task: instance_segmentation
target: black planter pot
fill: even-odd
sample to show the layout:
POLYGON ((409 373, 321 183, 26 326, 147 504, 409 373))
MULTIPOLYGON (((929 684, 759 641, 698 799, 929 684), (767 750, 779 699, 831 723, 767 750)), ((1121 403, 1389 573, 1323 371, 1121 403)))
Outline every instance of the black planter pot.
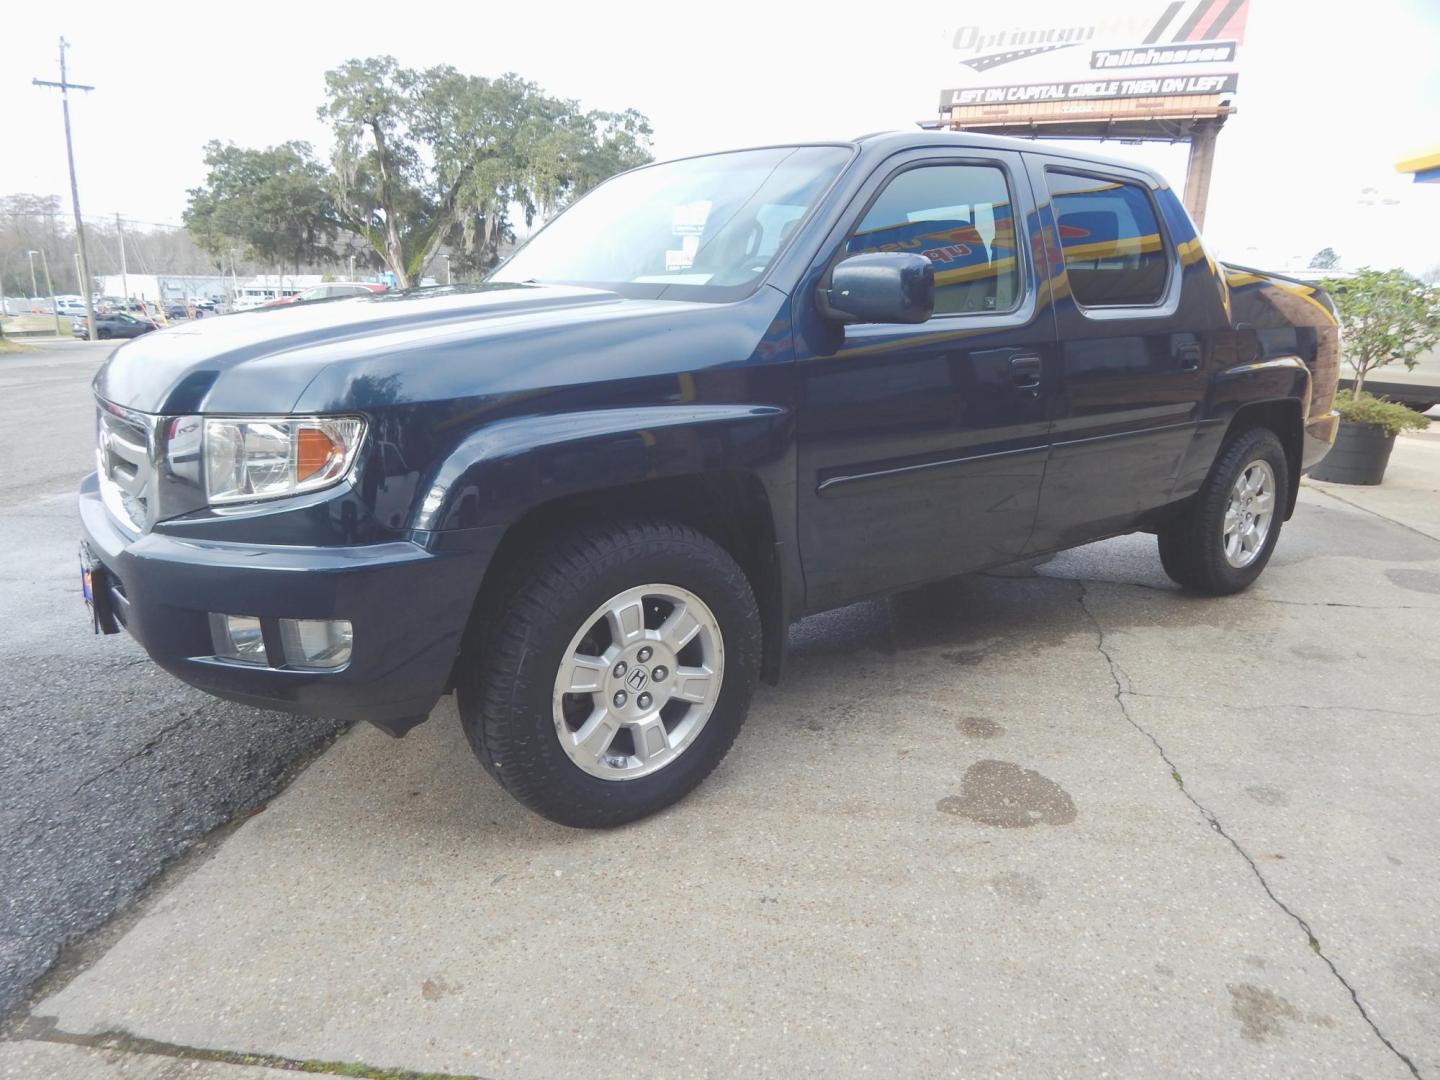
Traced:
POLYGON ((1311 472, 1312 478, 1323 481, 1359 485, 1377 485, 1381 483, 1395 442, 1395 435, 1386 435, 1382 429, 1374 425, 1340 420, 1334 445, 1324 459, 1311 472))

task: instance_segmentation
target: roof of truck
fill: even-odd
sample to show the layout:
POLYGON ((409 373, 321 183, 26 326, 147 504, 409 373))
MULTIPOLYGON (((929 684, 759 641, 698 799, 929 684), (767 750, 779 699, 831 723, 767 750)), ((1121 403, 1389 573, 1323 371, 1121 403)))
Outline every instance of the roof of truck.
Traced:
POLYGON ((1134 162, 1094 153, 1072 140, 1042 140, 994 135, 972 131, 896 130, 865 134, 849 141, 867 151, 879 151, 885 155, 906 149, 932 147, 981 147, 996 150, 1037 153, 1120 167, 1155 175, 1152 169, 1134 162))
POLYGON ((649 163, 662 165, 664 161, 713 156, 718 154, 744 151, 815 146, 850 147, 866 158, 876 160, 910 149, 961 147, 1036 153, 1072 159, 1078 164, 1090 163, 1126 169, 1143 174, 1162 187, 1169 186, 1167 181, 1152 169, 1138 163, 1092 153, 1083 147, 1066 142, 1007 137, 967 131, 898 130, 868 133, 848 140, 818 140, 731 147, 649 163))

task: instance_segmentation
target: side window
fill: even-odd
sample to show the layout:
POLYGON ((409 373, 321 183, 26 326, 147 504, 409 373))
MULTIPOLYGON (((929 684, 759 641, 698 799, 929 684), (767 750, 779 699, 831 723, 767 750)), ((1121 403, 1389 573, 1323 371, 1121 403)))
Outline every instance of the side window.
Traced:
POLYGON ((936 299, 934 311, 936 315, 1012 311, 1022 294, 1010 195, 1002 169, 992 166, 959 164, 922 166, 904 171, 889 181, 847 242, 846 255, 890 250, 923 254, 935 265, 936 299))
POLYGON ((1169 259, 1149 194, 1139 184, 1047 170, 1047 179, 1071 292, 1079 306, 1143 306, 1157 304, 1164 295, 1168 278, 1169 259))

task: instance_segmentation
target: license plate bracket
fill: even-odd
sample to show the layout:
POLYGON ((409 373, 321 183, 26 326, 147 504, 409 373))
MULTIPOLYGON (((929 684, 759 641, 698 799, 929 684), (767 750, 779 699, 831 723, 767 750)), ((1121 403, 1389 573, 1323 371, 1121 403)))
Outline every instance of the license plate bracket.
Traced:
POLYGON ((97 634, 119 634, 120 626, 114 610, 108 571, 83 541, 79 549, 82 595, 90 615, 93 631, 97 634))

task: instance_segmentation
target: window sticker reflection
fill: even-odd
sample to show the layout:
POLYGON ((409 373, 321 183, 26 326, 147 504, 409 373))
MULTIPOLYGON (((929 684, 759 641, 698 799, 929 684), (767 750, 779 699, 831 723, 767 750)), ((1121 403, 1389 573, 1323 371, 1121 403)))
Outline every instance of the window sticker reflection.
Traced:
POLYGON ((1014 222, 1003 172, 989 166, 943 165, 919 167, 898 174, 881 193, 846 245, 846 255, 874 252, 904 252, 924 255, 935 265, 936 315, 1008 311, 1014 308, 1020 293, 1014 222))
POLYGON ((1072 297, 1083 306, 1155 305, 1163 298, 1168 278, 1168 262, 1154 209, 1148 195, 1139 185, 1051 171, 1046 174, 1072 297))

